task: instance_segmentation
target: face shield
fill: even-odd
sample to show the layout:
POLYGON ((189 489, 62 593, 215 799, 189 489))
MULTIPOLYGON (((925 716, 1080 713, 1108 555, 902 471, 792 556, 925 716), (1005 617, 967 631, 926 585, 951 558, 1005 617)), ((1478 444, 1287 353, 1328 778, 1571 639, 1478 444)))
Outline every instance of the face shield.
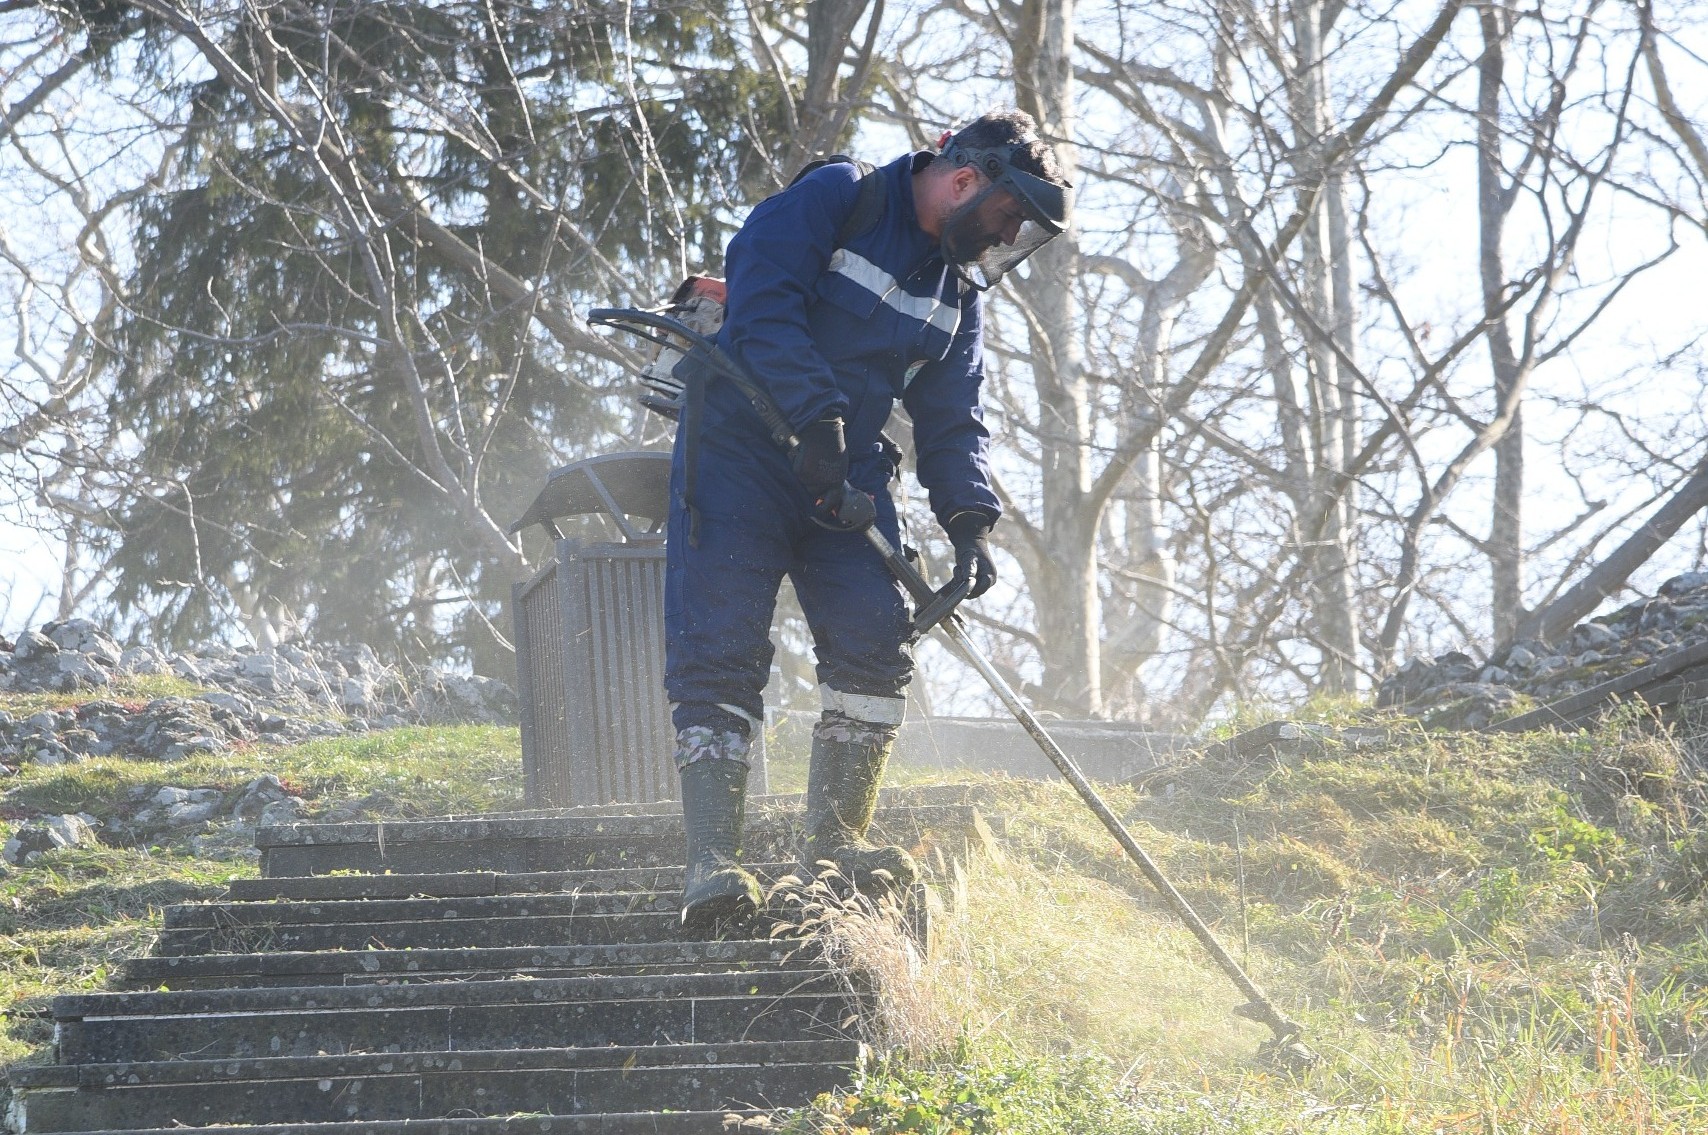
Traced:
POLYGON ((1071 186, 1059 184, 1012 167, 1012 157, 1025 146, 1016 144, 987 148, 964 147, 951 141, 945 153, 957 168, 973 167, 985 176, 987 183, 980 193, 945 219, 941 240, 945 259, 975 288, 986 291, 1066 227, 1071 203, 1071 186))

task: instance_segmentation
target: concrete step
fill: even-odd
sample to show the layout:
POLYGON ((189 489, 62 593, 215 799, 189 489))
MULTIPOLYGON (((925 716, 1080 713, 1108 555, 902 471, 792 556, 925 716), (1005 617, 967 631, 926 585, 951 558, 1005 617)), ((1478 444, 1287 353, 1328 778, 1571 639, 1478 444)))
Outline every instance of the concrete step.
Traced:
MULTIPOLYGON (((773 1129, 767 1113, 751 1109, 716 1111, 602 1113, 574 1116, 516 1116, 500 1118, 454 1118, 426 1120, 361 1121, 332 1123, 271 1123, 237 1126, 216 1125, 194 1128, 200 1135, 750 1135, 760 1135, 773 1129)), ((82 1135, 185 1135, 186 1128, 176 1126, 161 1128, 120 1128, 86 1132, 82 1135)))
POLYGON ((852 1040, 734 1044, 269 1058, 254 1060, 188 1060, 46 1068, 12 1077, 19 1094, 13 1117, 28 1132, 72 1132, 123 1124, 148 1126, 372 1120, 429 1119, 453 1115, 502 1116, 525 1112, 559 1115, 628 1111, 640 1106, 658 1111, 797 1106, 848 1081, 861 1049, 852 1040))
POLYGON ((680 908, 680 891, 620 893, 605 892, 397 899, 254 902, 213 902, 170 905, 163 910, 163 928, 169 930, 298 926, 352 922, 396 922, 481 920, 498 918, 559 917, 675 912, 680 908))
MULTIPOLYGON (((909 808, 984 803, 990 798, 987 786, 975 784, 935 784, 882 787, 879 794, 879 808, 909 808)), ((478 813, 468 817, 445 817, 487 819, 628 816, 680 816, 681 805, 677 800, 586 805, 563 808, 531 809, 478 813)), ((800 812, 804 809, 804 793, 750 795, 747 799, 748 812, 756 815, 775 810, 800 812)))
MULTIPOLYGON (((529 815, 521 816, 339 824, 295 824, 259 828, 255 842, 261 853, 263 876, 309 876, 344 871, 437 874, 476 864, 484 870, 507 873, 679 866, 684 853, 680 815, 529 815)), ((879 809, 872 838, 911 847, 919 853, 951 841, 953 852, 974 827, 978 810, 969 804, 879 809)), ((787 861, 799 854, 799 812, 791 811, 753 815, 744 835, 745 858, 758 862, 787 861)))
MULTIPOLYGON (((679 865, 583 871, 553 871, 504 874, 485 870, 429 874, 371 874, 233 879, 226 895, 231 901, 261 901, 284 900, 308 901, 424 897, 457 898, 504 894, 631 892, 680 890, 683 868, 679 865)), ((795 861, 760 863, 750 861, 743 864, 767 886, 797 868, 795 861)))
POLYGON ((380 1052, 542 1048, 838 1038, 856 1008, 847 980, 821 970, 645 976, 602 976, 558 979, 75 995, 53 1000, 58 1063, 71 1064, 380 1052))
MULTIPOLYGON (((504 918, 398 921, 348 921, 333 923, 163 930, 156 941, 155 952, 163 957, 213 953, 301 952, 327 950, 404 950, 535 947, 553 945, 628 944, 673 940, 678 936, 679 914, 671 909, 620 914, 581 913, 554 917, 531 916, 504 918)), ((763 926, 744 931, 743 936, 764 937, 769 929, 763 926)))
POLYGON ((494 980, 512 977, 548 978, 592 974, 651 974, 761 970, 812 965, 814 947, 807 941, 737 939, 706 942, 666 942, 576 946, 554 945, 494 949, 360 950, 225 954, 131 959, 117 973, 114 984, 120 989, 169 990, 382 983, 445 980, 494 980))

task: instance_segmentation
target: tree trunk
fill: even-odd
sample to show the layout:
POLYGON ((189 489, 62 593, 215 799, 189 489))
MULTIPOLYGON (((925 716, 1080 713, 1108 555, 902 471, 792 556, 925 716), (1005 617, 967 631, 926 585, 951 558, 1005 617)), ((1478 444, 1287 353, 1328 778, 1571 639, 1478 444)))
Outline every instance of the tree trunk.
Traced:
MULTIPOLYGON (((1079 272, 1078 240, 1071 228, 1033 256, 1027 280, 1017 283, 1033 316, 1029 338, 1043 455, 1041 475, 1041 525, 1048 562, 1033 596, 1043 648, 1043 696, 1065 713, 1094 717, 1103 713, 1100 630, 1103 617, 1095 551, 1102 509, 1087 499, 1092 485, 1091 404, 1084 369, 1076 285, 1079 272)), ((1070 141, 1073 125, 1073 0, 1026 0, 1013 40, 1018 105, 1037 119, 1041 132, 1052 141, 1064 176, 1075 181, 1076 158, 1070 141)))
POLYGON ((1652 517, 1569 591, 1518 623, 1515 629, 1514 640, 1536 638, 1551 642, 1562 639, 1577 622, 1595 609, 1601 601, 1618 590, 1633 573, 1644 564, 1693 516, 1708 506, 1708 458, 1704 458, 1693 473, 1652 517))
POLYGON ((1345 483, 1349 458, 1356 448, 1355 410, 1336 349, 1339 329, 1350 317, 1336 301, 1336 292, 1350 293, 1349 268, 1336 269, 1336 254, 1346 255, 1343 236, 1338 250, 1333 221, 1336 210, 1344 217, 1344 202, 1330 205, 1341 184, 1326 160, 1325 148, 1330 126, 1324 45, 1324 8, 1320 0, 1305 0, 1293 11, 1296 54, 1292 95, 1298 132, 1303 192, 1316 198, 1301 235, 1301 297, 1314 327, 1305 336, 1315 455, 1312 482, 1313 498, 1304 532, 1313 566, 1312 605, 1316 638, 1323 658, 1317 687, 1332 695, 1356 689, 1358 629, 1353 557, 1352 500, 1345 483), (1336 288, 1338 270, 1348 272, 1342 288, 1336 288))
MULTIPOLYGON (((1485 5, 1479 12, 1484 48, 1479 64, 1478 124, 1478 162, 1480 277, 1496 406, 1504 405, 1525 380, 1525 363, 1519 359, 1505 314, 1501 311, 1506 281, 1503 250, 1504 225, 1510 205, 1501 162, 1501 96, 1504 73, 1504 43, 1511 22, 1499 6, 1485 5)), ((1522 617, 1522 568, 1523 425, 1521 411, 1515 411, 1504 435, 1495 444, 1496 473, 1487 551, 1491 571, 1492 637, 1497 643, 1509 639, 1522 617)))

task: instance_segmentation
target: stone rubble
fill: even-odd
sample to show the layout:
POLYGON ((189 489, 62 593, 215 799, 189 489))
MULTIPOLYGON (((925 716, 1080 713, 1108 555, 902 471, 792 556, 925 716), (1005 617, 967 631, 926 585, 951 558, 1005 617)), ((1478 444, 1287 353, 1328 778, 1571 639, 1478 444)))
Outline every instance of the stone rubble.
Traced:
POLYGON ((0 777, 26 763, 63 764, 104 755, 168 761, 199 753, 221 752, 245 742, 297 743, 311 738, 423 723, 514 724, 519 709, 515 693, 504 682, 428 669, 410 673, 383 664, 369 646, 309 646, 289 644, 267 649, 235 649, 218 644, 170 656, 147 644, 125 648, 88 619, 74 619, 23 632, 14 644, 0 639, 0 690, 16 693, 95 693, 98 699, 71 709, 41 711, 21 719, 0 710, 0 777), (167 696, 141 703, 98 698, 118 677, 171 675, 207 688, 193 696, 167 696))
POLYGON ((44 855, 65 848, 91 845, 97 842, 96 829, 100 824, 95 818, 84 813, 41 816, 20 825, 0 849, 0 859, 10 865, 27 865, 37 861, 44 855))
POLYGON ((1517 712, 1525 698, 1536 704, 1547 704, 1641 667, 1668 653, 1708 639, 1708 572, 1691 572, 1667 580, 1656 595, 1577 625, 1561 642, 1552 645, 1532 640, 1515 643, 1481 663, 1463 652, 1450 652, 1432 660, 1412 659, 1382 682, 1377 694, 1377 707, 1402 709, 1418 717, 1427 728, 1476 729, 1517 712))

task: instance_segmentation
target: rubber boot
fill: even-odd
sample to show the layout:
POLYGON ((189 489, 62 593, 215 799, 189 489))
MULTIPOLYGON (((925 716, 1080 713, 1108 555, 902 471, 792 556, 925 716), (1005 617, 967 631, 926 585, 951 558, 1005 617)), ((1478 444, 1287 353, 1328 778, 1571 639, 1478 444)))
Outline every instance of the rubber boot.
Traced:
POLYGON ((688 857, 680 919, 680 933, 689 938, 703 937, 724 929, 736 928, 752 920, 764 899, 756 879, 737 863, 744 810, 747 766, 738 760, 706 759, 683 766, 680 775, 688 857))
POLYGON ((893 734, 846 718, 836 721, 822 721, 814 731, 808 779, 806 865, 814 876, 825 869, 818 864, 827 860, 857 889, 868 892, 911 885, 919 876, 918 864, 906 850, 897 846, 875 846, 865 838, 876 809, 878 787, 893 744, 893 734))

